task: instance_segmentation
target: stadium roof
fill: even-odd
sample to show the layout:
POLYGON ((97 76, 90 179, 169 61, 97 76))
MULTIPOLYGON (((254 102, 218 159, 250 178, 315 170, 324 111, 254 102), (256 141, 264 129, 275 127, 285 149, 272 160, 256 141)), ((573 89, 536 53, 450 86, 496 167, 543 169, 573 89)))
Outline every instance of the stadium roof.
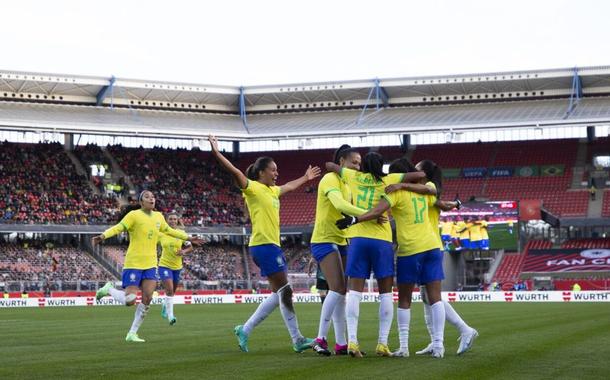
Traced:
POLYGON ((160 82, 128 79, 0 71, 0 129, 8 130, 188 138, 201 138, 212 132, 222 139, 237 140, 276 139, 303 137, 409 133, 413 132, 570 125, 597 125, 610 123, 610 66, 424 77, 399 78, 243 87, 160 82))

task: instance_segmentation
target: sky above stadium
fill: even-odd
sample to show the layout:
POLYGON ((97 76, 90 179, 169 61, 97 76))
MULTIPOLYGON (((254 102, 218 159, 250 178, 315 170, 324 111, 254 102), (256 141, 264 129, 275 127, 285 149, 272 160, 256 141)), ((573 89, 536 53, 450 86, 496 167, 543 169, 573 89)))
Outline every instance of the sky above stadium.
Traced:
POLYGON ((12 70, 174 81, 208 84, 249 85, 451 74, 600 65, 610 65, 610 24, 606 21, 610 11, 610 2, 586 0, 514 1, 457 1, 453 0, 401 1, 320 0, 296 1, 155 1, 104 0, 100 2, 59 0, 45 1, 20 0, 3 3, 3 36, 0 51, 0 70, 12 70))

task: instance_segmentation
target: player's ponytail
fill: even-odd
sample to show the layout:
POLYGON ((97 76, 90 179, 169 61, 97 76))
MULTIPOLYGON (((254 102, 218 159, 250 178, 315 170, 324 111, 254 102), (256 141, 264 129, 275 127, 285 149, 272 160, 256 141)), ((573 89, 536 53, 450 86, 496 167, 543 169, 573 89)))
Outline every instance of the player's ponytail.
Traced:
POLYGON ((386 175, 383 171, 383 165, 384 163, 382 155, 376 152, 370 152, 365 155, 362 166, 362 172, 371 174, 377 181, 382 181, 383 177, 386 175))
POLYGON ((340 160, 342 157, 345 161, 348 158, 351 153, 357 152, 357 150, 353 148, 349 145, 347 144, 343 144, 336 150, 334 154, 333 161, 335 164, 340 165, 340 160))
POLYGON ((259 174, 262 170, 263 172, 273 160, 271 157, 264 156, 258 158, 253 164, 249 165, 246 171, 246 177, 251 180, 258 180, 260 176, 259 174))
POLYGON ((119 215, 117 222, 120 222, 129 212, 141 209, 142 206, 139 204, 134 204, 136 205, 131 204, 129 205, 127 205, 119 215))
POLYGON ((420 162, 419 161, 418 165, 425 174, 428 180, 429 181, 433 182, 436 187, 437 191, 437 197, 439 198, 442 191, 442 171, 440 167, 434 162, 430 160, 424 160, 420 162))

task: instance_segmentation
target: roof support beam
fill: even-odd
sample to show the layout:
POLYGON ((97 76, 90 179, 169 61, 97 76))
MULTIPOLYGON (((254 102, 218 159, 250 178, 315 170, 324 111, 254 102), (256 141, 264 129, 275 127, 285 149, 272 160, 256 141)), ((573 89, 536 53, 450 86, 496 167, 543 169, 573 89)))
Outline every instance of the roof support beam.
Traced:
POLYGON ((375 85, 376 99, 376 108, 378 111, 382 103, 384 107, 388 107, 389 97, 385 89, 381 86, 380 85, 380 81, 377 77, 374 81, 375 85))
MULTIPOLYGON (((107 97, 108 93, 113 93, 114 86, 116 79, 113 75, 109 80, 109 84, 105 86, 100 90, 96 96, 96 103, 97 107, 102 105, 105 98, 107 97)), ((112 105, 111 103, 111 107, 112 109, 112 105)))
POLYGON ((573 76, 571 92, 569 104, 564 119, 568 118, 572 113, 578 104, 583 95, 582 86, 582 82, 581 78, 578 73, 578 69, 576 66, 573 70, 573 76))
POLYGON ((244 87, 242 85, 239 90, 240 90, 239 99, 239 112, 243 125, 246 130, 247 133, 250 133, 247 122, 246 107, 246 103, 244 91, 244 87))

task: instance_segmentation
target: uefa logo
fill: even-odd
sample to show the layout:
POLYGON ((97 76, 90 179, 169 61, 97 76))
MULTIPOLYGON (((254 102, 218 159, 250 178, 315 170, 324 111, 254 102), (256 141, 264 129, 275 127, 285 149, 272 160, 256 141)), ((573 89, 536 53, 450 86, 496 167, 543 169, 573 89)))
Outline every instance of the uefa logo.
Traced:
POLYGON ((606 258, 610 257, 610 249, 588 249, 588 250, 581 251, 580 256, 591 259, 595 259, 606 258))

